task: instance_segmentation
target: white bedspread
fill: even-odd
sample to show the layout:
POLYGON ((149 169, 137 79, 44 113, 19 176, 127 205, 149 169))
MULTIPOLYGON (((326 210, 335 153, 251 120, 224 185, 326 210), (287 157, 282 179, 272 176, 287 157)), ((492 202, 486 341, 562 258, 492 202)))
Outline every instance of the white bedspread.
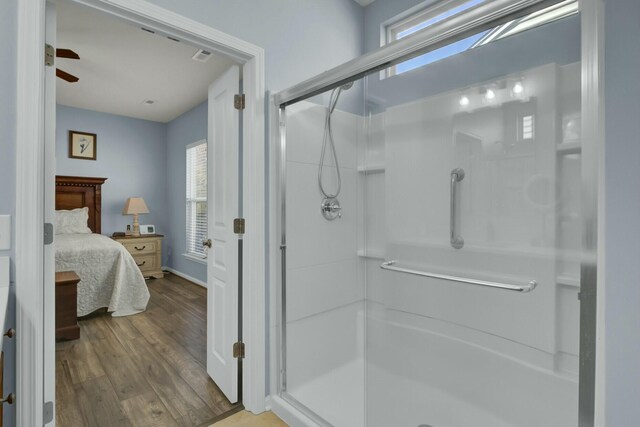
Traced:
POLYGON ((75 271, 81 279, 77 289, 78 297, 77 316, 84 316, 100 308, 107 307, 113 316, 125 316, 135 314, 145 310, 150 296, 145 280, 130 253, 119 243, 105 236, 98 234, 61 234, 56 236, 56 271, 75 271))

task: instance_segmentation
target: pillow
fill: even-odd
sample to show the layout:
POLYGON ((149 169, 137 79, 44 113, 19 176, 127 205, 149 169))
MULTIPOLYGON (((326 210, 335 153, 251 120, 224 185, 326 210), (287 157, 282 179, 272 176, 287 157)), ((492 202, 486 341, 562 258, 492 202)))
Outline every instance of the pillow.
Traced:
POLYGON ((55 218, 55 234, 90 234, 92 232, 88 226, 88 207, 81 208, 70 210, 57 210, 55 218))

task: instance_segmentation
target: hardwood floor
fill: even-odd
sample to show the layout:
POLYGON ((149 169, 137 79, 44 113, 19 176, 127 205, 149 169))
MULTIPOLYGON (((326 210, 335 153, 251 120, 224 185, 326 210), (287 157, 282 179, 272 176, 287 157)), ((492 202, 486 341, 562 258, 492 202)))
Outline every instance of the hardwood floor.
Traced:
POLYGON ((206 290, 170 273, 165 278, 147 281, 151 296, 147 311, 133 316, 115 318, 105 312, 95 313, 79 320, 81 339, 56 343, 56 423, 61 427, 102 426, 193 426, 208 425, 222 414, 238 407, 230 403, 206 373, 206 290))

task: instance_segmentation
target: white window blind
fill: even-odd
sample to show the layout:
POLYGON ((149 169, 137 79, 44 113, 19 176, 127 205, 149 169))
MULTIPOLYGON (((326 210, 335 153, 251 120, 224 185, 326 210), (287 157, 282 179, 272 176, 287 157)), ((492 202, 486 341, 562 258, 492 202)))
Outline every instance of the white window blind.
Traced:
POLYGON ((202 243, 207 237, 207 147, 206 140, 202 140, 187 146, 186 153, 186 248, 187 254, 193 256, 201 258, 206 258, 206 254, 202 243))
POLYGON ((528 114, 521 117, 521 140, 532 140, 534 137, 534 115, 528 114))

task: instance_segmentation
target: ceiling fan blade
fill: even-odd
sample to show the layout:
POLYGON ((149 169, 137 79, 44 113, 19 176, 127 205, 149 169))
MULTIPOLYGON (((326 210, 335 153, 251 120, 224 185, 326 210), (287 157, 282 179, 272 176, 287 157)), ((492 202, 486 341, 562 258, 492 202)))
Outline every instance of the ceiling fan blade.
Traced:
POLYGON ((70 83, 74 83, 80 80, 79 79, 79 78, 68 73, 57 68, 56 69, 56 76, 70 83))
POLYGON ((57 50, 56 48, 56 56, 61 58, 76 59, 80 59, 79 55, 77 53, 70 49, 62 49, 58 48, 57 50))

